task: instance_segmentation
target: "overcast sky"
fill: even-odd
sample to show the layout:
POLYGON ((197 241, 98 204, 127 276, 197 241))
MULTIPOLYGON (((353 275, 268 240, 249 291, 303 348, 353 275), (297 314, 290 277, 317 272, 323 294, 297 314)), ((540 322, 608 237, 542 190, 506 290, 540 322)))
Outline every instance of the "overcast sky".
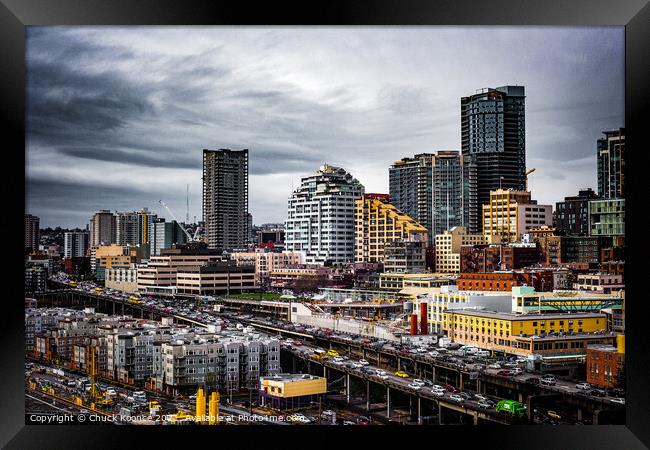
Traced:
POLYGON ((538 168, 528 181, 535 200, 552 204, 584 187, 596 188, 596 142, 602 131, 624 126, 624 29, 620 27, 574 28, 542 27, 307 27, 281 28, 257 27, 29 27, 27 45, 28 83, 27 158, 27 212, 41 217, 41 226, 83 227, 97 209, 134 210, 146 207, 169 219, 157 202, 162 198, 182 221, 186 213, 186 184, 190 185, 190 218, 201 218, 201 172, 203 148, 250 149, 249 205, 255 224, 285 220, 290 189, 325 162, 346 168, 365 185, 367 192, 388 192, 388 167, 397 159, 423 152, 460 148, 460 97, 473 94, 477 89, 513 84, 526 86, 526 166, 538 168))

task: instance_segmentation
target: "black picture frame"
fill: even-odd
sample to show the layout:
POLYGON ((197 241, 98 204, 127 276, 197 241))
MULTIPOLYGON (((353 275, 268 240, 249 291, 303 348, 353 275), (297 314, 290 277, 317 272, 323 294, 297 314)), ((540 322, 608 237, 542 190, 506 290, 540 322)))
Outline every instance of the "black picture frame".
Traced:
POLYGON ((325 441, 358 434, 360 438, 386 443, 390 440, 401 447, 420 445, 441 445, 441 438, 462 446, 556 449, 643 448, 650 446, 650 389, 644 386, 649 379, 648 336, 644 327, 648 313, 647 300, 643 297, 642 273, 646 270, 642 262, 644 193, 644 147, 650 83, 650 6, 646 0, 617 1, 613 0, 506 0, 474 1, 462 0, 345 2, 333 1, 319 3, 303 2, 300 6, 276 2, 252 6, 243 2, 149 0, 87 1, 61 0, 0 0, 1 82, 0 110, 6 131, 3 140, 4 160, 12 159, 11 165, 4 170, 3 200, 10 205, 0 223, 4 243, 11 248, 10 257, 3 258, 7 265, 5 287, 0 316, 3 348, 0 354, 0 402, 2 413, 0 424, 0 445, 7 448, 109 448, 130 447, 135 437, 146 438, 148 444, 166 443, 166 449, 175 438, 180 445, 226 445, 232 439, 241 440, 242 429, 250 443, 262 446, 311 446, 319 443, 315 436, 323 436, 325 441), (227 427, 216 433, 208 427, 123 427, 56 425, 47 426, 24 425, 24 326, 21 281, 24 275, 18 259, 24 257, 20 239, 13 237, 20 229, 21 208, 25 211, 25 171, 18 165, 25 162, 25 27, 31 25, 194 25, 486 25, 625 26, 625 102, 625 122, 629 161, 626 179, 631 193, 627 198, 626 240, 636 245, 628 245, 626 291, 626 361, 627 389, 626 426, 545 427, 537 426, 497 427, 372 427, 371 434, 356 427, 330 427, 326 434, 314 434, 310 427, 227 427))

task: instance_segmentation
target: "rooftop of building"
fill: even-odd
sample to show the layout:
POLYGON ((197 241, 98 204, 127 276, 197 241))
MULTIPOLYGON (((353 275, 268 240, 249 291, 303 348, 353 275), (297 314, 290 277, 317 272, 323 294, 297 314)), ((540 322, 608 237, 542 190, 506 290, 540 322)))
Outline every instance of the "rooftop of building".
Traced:
POLYGON ((458 308, 460 309, 448 310, 447 313, 453 314, 504 320, 524 320, 528 321, 533 320, 545 321, 571 319, 602 318, 606 318, 605 314, 588 312, 570 313, 562 313, 536 314, 530 313, 526 314, 504 313, 484 310, 466 309, 458 308))
POLYGON ((612 345, 599 344, 595 344, 593 345, 589 345, 588 348, 590 350, 600 351, 607 352, 617 352, 617 348, 616 347, 612 345))
POLYGON ((268 380, 272 381, 291 382, 295 382, 307 380, 319 380, 325 378, 309 374, 301 374, 281 373, 273 375, 260 377, 260 381, 268 380))

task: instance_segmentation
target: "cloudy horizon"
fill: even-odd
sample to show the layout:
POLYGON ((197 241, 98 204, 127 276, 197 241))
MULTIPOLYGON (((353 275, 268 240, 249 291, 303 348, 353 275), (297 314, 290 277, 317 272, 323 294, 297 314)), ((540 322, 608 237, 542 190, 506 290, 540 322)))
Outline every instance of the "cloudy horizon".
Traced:
POLYGON ((526 165, 537 169, 528 180, 533 196, 540 204, 554 204, 586 187, 596 188, 596 141, 604 131, 624 127, 624 27, 100 27, 27 27, 27 97, 26 212, 41 217, 41 226, 83 227, 98 209, 130 211, 145 207, 171 220, 157 202, 162 198, 182 221, 186 214, 186 184, 190 186, 190 219, 201 219, 201 149, 249 149, 249 208, 255 224, 284 221, 290 190, 325 163, 343 167, 364 184, 367 192, 388 192, 388 168, 395 160, 437 150, 460 150, 460 98, 487 86, 524 85, 526 90, 526 165))

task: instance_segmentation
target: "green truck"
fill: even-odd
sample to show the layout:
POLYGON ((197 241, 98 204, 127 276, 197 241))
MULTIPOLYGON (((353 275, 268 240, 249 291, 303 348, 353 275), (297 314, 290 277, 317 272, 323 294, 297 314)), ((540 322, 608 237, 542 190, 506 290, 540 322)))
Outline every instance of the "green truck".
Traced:
POLYGON ((503 411, 513 416, 518 417, 523 417, 526 412, 526 406, 519 402, 512 400, 502 400, 497 403, 495 408, 498 413, 503 411))

